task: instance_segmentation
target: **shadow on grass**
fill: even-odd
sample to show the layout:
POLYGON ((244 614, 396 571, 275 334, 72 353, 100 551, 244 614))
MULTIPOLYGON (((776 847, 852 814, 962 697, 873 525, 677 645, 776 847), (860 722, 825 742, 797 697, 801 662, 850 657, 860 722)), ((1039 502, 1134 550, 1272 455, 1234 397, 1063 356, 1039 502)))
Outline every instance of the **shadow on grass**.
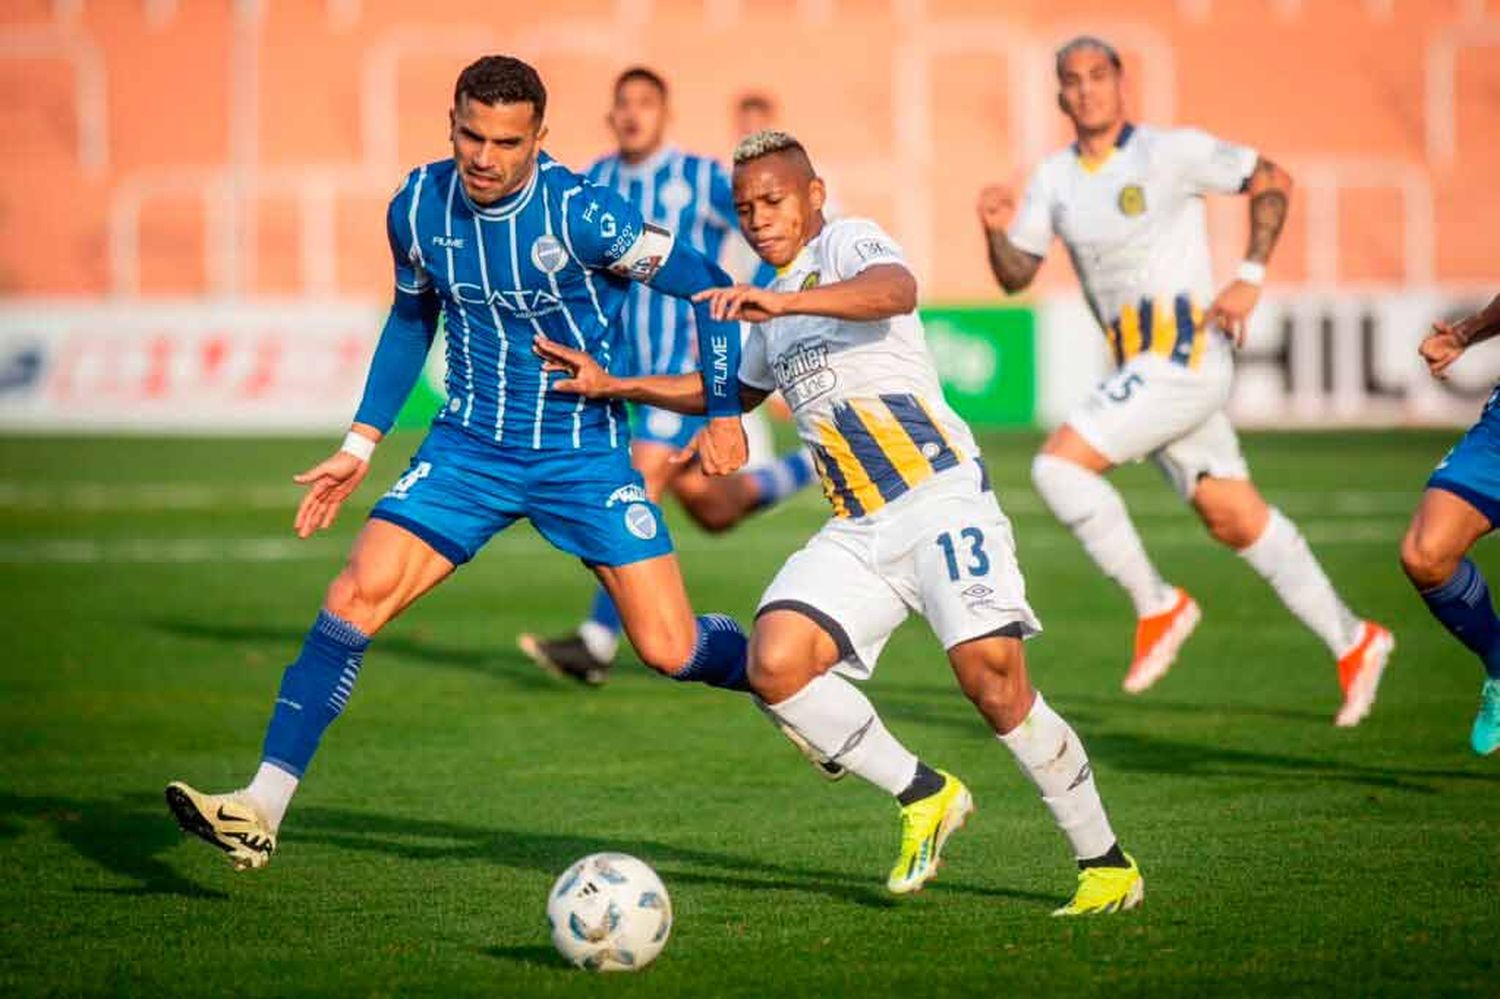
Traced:
MULTIPOLYGON (((543 673, 517 649, 503 644, 483 649, 445 644, 418 637, 382 635, 372 644, 372 653, 378 656, 394 655, 422 663, 466 670, 509 682, 530 690, 573 690, 573 684, 565 685, 543 673)), ((227 644, 275 643, 283 647, 287 663, 295 656, 305 637, 305 632, 276 627, 219 625, 183 620, 155 620, 151 626, 175 637, 219 642, 227 644)))
MULTIPOLYGON (((513 868, 553 875, 581 856, 601 849, 600 838, 522 829, 500 829, 310 806, 297 814, 296 840, 378 853, 406 860, 482 860, 513 868)), ((898 903, 879 886, 877 872, 852 874, 694 848, 653 840, 611 840, 608 847, 640 856, 659 869, 668 882, 693 883, 759 891, 782 890, 807 892, 866 907, 885 908, 898 903)), ((1057 904, 1054 895, 940 879, 931 885, 929 891, 1010 899, 1043 907, 1057 904)))
MULTIPOLYGON (((116 888, 76 887, 77 892, 131 895, 173 895, 186 898, 220 900, 228 898, 224 892, 202 887, 173 869, 162 856, 183 840, 164 804, 153 795, 135 794, 116 800, 85 800, 23 796, 0 792, 0 838, 11 838, 40 822, 83 858, 136 883, 116 888)), ((408 861, 477 860, 515 869, 555 874, 579 857, 602 848, 599 838, 522 829, 503 829, 314 806, 298 810, 289 832, 293 844, 322 844, 346 850, 376 853, 408 861)), ((703 884, 747 890, 785 890, 815 893, 853 904, 876 908, 890 907, 896 901, 879 888, 875 873, 855 875, 640 839, 611 841, 610 846, 650 859, 669 882, 703 884)), ((1011 899, 1040 906, 1055 904, 1056 898, 1038 893, 940 880, 929 891, 1011 899)))
POLYGON ((523 945, 510 947, 494 946, 480 948, 476 951, 483 956, 512 963, 550 970, 565 971, 573 971, 572 967, 550 946, 542 945, 523 945))
MULTIPOLYGON (((1396 768, 1364 765, 1337 760, 1236 748, 1219 744, 1170 739, 1134 732, 1109 731, 1107 719, 1088 710, 1072 710, 1071 705, 1119 707, 1117 698, 1085 695, 1056 698, 1064 716, 1079 727, 1090 756, 1107 770, 1205 778, 1269 778, 1291 780, 1319 779, 1422 794, 1441 793, 1433 781, 1500 783, 1500 773, 1452 768, 1396 768)), ((985 727, 976 712, 956 690, 946 697, 929 687, 893 686, 894 697, 874 691, 878 708, 889 719, 952 729, 965 733, 984 733, 985 727)), ((1195 704, 1151 699, 1131 704, 1130 709, 1147 716, 1153 711, 1204 716, 1237 715, 1316 722, 1320 726, 1330 725, 1326 714, 1292 709, 1195 704)))
POLYGON ((222 900, 228 897, 224 892, 203 887, 182 876, 160 857, 183 839, 159 798, 154 809, 143 794, 117 801, 81 800, 47 797, 25 797, 0 791, 0 820, 4 825, 4 836, 14 836, 30 824, 44 824, 55 837, 72 847, 82 857, 135 884, 117 887, 77 886, 77 892, 134 896, 166 895, 198 899, 222 900))

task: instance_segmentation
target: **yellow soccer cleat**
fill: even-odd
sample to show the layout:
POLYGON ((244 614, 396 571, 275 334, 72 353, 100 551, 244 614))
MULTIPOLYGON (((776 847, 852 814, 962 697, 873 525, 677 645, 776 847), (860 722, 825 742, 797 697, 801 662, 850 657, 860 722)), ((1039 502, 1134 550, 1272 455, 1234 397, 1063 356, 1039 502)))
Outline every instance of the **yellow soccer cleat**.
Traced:
POLYGON ((235 870, 257 869, 267 865, 276 847, 276 834, 253 806, 240 794, 211 795, 201 793, 183 782, 172 782, 165 790, 166 801, 176 820, 183 831, 197 836, 227 853, 235 870))
POLYGON ((887 880, 887 889, 893 893, 904 894, 917 891, 936 874, 940 863, 940 855, 947 838, 962 825, 974 807, 971 795, 965 785, 955 777, 943 771, 938 771, 944 778, 944 786, 938 791, 901 809, 902 834, 901 853, 887 880))
POLYGON ((1053 911, 1052 916, 1061 917, 1116 913, 1134 908, 1140 904, 1144 896, 1144 880, 1134 859, 1127 854, 1128 867, 1091 867, 1079 871, 1078 888, 1072 900, 1066 905, 1053 911))

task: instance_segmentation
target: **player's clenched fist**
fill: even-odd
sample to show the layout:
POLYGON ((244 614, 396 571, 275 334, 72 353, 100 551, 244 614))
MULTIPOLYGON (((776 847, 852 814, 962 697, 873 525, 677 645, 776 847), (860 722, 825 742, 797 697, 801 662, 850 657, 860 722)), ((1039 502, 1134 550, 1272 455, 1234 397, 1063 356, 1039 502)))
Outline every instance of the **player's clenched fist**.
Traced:
POLYGON ((1431 331, 1423 340, 1419 348, 1419 354, 1427 364, 1432 375, 1437 378, 1445 378, 1447 370, 1464 352, 1466 345, 1451 324, 1440 320, 1433 323, 1431 331))
POLYGON ((1015 215, 1017 204, 1015 192, 1011 187, 1003 184, 991 184, 981 190, 977 204, 977 212, 982 225, 986 231, 1003 231, 1009 226, 1015 215))

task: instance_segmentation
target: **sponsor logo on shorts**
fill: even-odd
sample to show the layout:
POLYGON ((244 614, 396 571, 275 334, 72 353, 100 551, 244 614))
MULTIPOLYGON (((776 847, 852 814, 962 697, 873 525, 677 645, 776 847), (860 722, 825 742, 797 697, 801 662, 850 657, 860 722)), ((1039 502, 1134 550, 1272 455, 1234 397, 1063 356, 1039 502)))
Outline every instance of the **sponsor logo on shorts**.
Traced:
POLYGON ((975 583, 962 591, 961 595, 967 598, 975 600, 990 596, 994 591, 989 587, 979 583, 975 583))
POLYGON ((798 409, 807 403, 832 391, 837 382, 836 374, 828 365, 828 346, 821 342, 796 344, 772 360, 771 366, 784 398, 791 408, 798 409))
POLYGON ((565 267, 567 260, 567 253, 560 241, 552 235, 541 235, 533 242, 530 252, 531 261, 536 268, 546 274, 555 274, 565 267))
POLYGON ((610 508, 619 503, 627 503, 638 504, 648 502, 648 498, 642 486, 637 484, 630 484, 615 489, 606 500, 606 508, 610 508))
POLYGON ((650 507, 643 503, 633 503, 624 510, 624 518, 626 527, 632 535, 642 540, 652 540, 658 534, 658 526, 656 517, 650 507))
POLYGON ((413 487, 424 478, 428 477, 432 469, 431 463, 425 460, 417 463, 407 472, 401 476, 386 494, 384 498, 399 500, 405 500, 413 487))

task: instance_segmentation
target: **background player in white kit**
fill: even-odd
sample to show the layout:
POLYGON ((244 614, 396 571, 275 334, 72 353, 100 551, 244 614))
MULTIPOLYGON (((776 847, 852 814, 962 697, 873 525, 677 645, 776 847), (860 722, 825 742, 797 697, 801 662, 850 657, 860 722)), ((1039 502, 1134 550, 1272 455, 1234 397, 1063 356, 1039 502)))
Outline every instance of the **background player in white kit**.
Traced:
POLYGON ((1101 475, 1116 465, 1150 456, 1199 515, 1212 536, 1237 551, 1273 588, 1290 610, 1322 639, 1335 656, 1344 699, 1335 724, 1354 726, 1368 713, 1394 642, 1389 630, 1354 615, 1342 602, 1295 525, 1258 495, 1225 412, 1233 371, 1232 343, 1241 343, 1287 209, 1291 178, 1252 150, 1194 130, 1134 127, 1124 119, 1121 60, 1109 43, 1087 36, 1072 40, 1056 54, 1060 107, 1076 127, 1077 143, 1041 162, 1017 213, 1013 194, 1001 185, 984 189, 977 208, 988 239, 990 264, 1001 286, 1012 294, 1030 285, 1055 234, 1066 244, 1092 311, 1107 335, 1118 370, 1046 441, 1033 466, 1033 483, 1056 516, 1073 531, 1099 567, 1129 592, 1139 619, 1133 660, 1123 684, 1128 692, 1142 692, 1164 674, 1200 618, 1199 607, 1185 592, 1166 583, 1147 557, 1118 493, 1101 475), (1250 246, 1234 281, 1214 295, 1203 198, 1208 192, 1250 196, 1250 246))
MULTIPOLYGON (((770 290, 741 285, 697 300, 711 302, 713 318, 752 322, 740 369, 742 400, 748 410, 778 388, 793 410, 799 435, 813 452, 834 517, 777 575, 760 602, 752 639, 751 684, 772 714, 828 759, 894 795, 902 807, 902 850, 886 884, 893 893, 914 892, 935 874, 943 842, 973 808, 968 790, 956 777, 930 768, 890 735, 870 702, 850 680, 868 678, 888 637, 913 610, 924 617, 943 644, 961 687, 1037 787, 1071 845, 1080 867, 1078 892, 1057 915, 1115 912, 1135 906, 1144 894, 1140 871, 1115 840, 1095 786, 1092 768, 1079 738, 1029 684, 1022 641, 1041 629, 1025 597, 1010 526, 991 490, 971 431, 945 403, 916 310, 916 283, 895 243, 872 221, 848 218, 828 224, 821 214, 825 194, 802 146, 786 133, 766 131, 745 139, 735 152, 734 193, 741 228, 762 258, 780 269, 770 290)), ((704 393, 685 375, 613 378, 586 354, 540 339, 536 350, 572 375, 553 389, 634 400, 689 413, 702 411, 704 393)))

